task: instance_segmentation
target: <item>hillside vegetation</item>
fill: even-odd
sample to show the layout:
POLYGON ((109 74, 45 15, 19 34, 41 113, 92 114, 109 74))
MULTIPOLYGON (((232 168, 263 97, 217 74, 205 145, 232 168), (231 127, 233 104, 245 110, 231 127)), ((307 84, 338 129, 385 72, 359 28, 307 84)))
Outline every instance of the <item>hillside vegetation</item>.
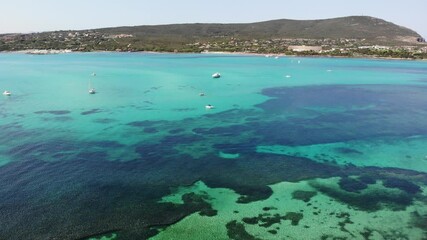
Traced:
POLYGON ((419 34, 412 30, 380 19, 366 16, 352 16, 347 17, 319 20, 289 20, 285 19, 243 24, 205 24, 199 23, 144 26, 120 27, 74 31, 61 31, 25 34, 10 34, 0 35, 0 51, 13 51, 33 49, 69 49, 75 51, 151 51, 184 52, 218 51, 239 52, 270 53, 289 53, 289 47, 294 45, 317 46, 324 50, 331 52, 341 49, 338 55, 342 53, 347 54, 349 49, 357 49, 362 46, 370 46, 374 45, 389 46, 395 49, 404 46, 414 46, 418 49, 425 46, 424 41, 419 34))
POLYGON ((360 39, 364 39, 375 42, 387 42, 391 43, 414 42, 421 36, 415 32, 411 30, 377 18, 362 16, 347 17, 319 20, 289 20, 285 19, 254 23, 242 24, 178 24, 168 25, 146 26, 124 27, 100 29, 97 31, 110 34, 120 34, 118 33, 132 34, 139 38, 176 38, 187 41, 197 39, 206 39, 218 37, 232 37, 246 39, 259 38, 257 39, 278 38, 298 38, 317 39, 330 38, 335 39, 339 38, 360 39))

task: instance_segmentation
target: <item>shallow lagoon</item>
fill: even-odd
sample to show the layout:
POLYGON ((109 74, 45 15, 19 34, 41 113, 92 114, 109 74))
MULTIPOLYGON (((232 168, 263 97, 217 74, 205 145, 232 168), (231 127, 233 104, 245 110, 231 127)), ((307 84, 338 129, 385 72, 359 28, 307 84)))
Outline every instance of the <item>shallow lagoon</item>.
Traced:
POLYGON ((0 99, 0 220, 2 224, 0 239, 86 239, 90 238, 141 239, 152 237, 156 239, 296 239, 303 236, 307 239, 323 239, 346 238, 361 239, 426 238, 427 206, 427 84, 427 62, 385 60, 281 57, 277 59, 260 56, 179 54, 100 53, 38 56, 19 54, 0 54, 0 88, 12 91, 12 96, 0 99), (94 96, 87 93, 89 81, 98 91, 94 96), (211 73, 221 72, 222 78, 212 80, 211 73), (206 104, 213 104, 215 109, 204 109, 206 104))

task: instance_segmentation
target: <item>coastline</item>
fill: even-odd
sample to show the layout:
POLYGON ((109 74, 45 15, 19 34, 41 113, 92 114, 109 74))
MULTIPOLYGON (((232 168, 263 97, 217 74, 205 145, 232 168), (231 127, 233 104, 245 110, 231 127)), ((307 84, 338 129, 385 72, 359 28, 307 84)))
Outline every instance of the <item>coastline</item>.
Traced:
POLYGON ((252 56, 281 57, 285 57, 314 58, 333 58, 354 59, 368 59, 389 60, 399 60, 418 61, 427 61, 427 59, 416 59, 406 58, 384 57, 380 57, 371 55, 359 56, 344 56, 322 55, 291 55, 272 53, 259 53, 237 52, 226 52, 217 51, 213 52, 202 52, 199 54, 216 54, 233 55, 252 56))
POLYGON ((427 59, 398 58, 394 57, 380 57, 372 55, 356 56, 344 56, 322 55, 312 55, 308 54, 300 55, 296 54, 294 55, 290 55, 279 53, 262 53, 240 52, 213 51, 193 52, 172 52, 150 51, 75 51, 68 49, 62 49, 58 50, 50 49, 26 49, 28 50, 6 51, 0 51, 0 54, 18 54, 41 55, 53 55, 58 54, 81 53, 138 53, 161 54, 195 54, 218 55, 225 55, 248 56, 253 56, 278 57, 289 57, 312 58, 333 58, 354 59, 395 60, 420 61, 425 62, 427 59))

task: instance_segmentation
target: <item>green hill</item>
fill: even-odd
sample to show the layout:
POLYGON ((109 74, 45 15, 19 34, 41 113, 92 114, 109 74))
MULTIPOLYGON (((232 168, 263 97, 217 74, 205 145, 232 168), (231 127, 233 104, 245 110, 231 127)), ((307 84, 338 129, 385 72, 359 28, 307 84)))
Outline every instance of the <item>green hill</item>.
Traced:
POLYGON ((289 20, 285 19, 245 24, 181 24, 146 26, 123 27, 98 29, 100 32, 112 34, 132 34, 138 38, 173 38, 179 40, 187 41, 193 39, 206 39, 220 37, 231 37, 247 39, 257 38, 261 39, 272 38, 297 38, 320 39, 327 38, 336 39, 340 38, 363 39, 379 42, 410 42, 415 43, 421 36, 414 31, 377 18, 362 16, 352 16, 347 17, 319 20, 289 20))
POLYGON ((219 51, 238 51, 268 53, 279 53, 287 51, 287 45, 304 45, 321 46, 325 49, 344 48, 371 45, 405 46, 414 45, 423 40, 419 34, 407 28, 376 18, 365 16, 351 16, 347 17, 318 20, 289 20, 285 19, 243 24, 204 24, 200 23, 120 27, 73 31, 61 31, 25 34, 8 34, 0 35, 0 51, 11 51, 31 49, 70 49, 76 51, 177 51, 182 52, 219 51))

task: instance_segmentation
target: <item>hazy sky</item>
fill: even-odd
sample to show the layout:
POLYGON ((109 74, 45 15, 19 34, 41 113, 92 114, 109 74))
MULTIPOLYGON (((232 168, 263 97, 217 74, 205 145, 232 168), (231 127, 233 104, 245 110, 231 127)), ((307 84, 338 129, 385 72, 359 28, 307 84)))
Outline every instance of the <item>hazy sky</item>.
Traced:
POLYGON ((427 27, 425 11, 427 10, 427 0, 260 0, 212 0, 208 1, 196 0, 97 0, 0 0, 0 33, 25 32, 98 28, 102 27, 163 24, 178 23, 243 23, 285 18, 290 19, 311 19, 328 18, 355 15, 367 15, 381 18, 412 29, 427 38, 427 27))

